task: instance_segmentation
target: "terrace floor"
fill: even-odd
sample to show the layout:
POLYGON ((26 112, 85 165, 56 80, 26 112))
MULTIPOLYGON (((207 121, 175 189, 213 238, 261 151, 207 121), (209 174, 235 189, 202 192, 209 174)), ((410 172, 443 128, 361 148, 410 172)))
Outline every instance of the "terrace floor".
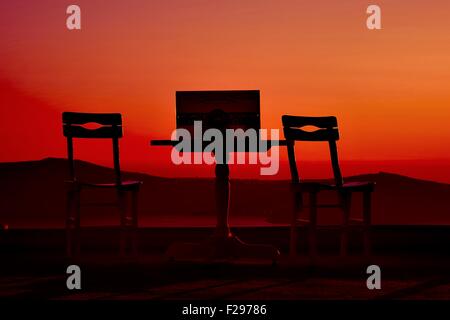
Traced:
MULTIPOLYGON (((207 237, 211 229, 141 229, 141 248, 139 256, 122 258, 117 255, 115 244, 116 230, 88 229, 84 235, 83 254, 76 259, 67 259, 64 255, 64 230, 15 230, 1 235, 0 298, 74 300, 112 299, 127 300, 246 300, 373 299, 450 299, 450 256, 448 248, 450 233, 448 228, 380 227, 374 231, 374 255, 368 260, 359 254, 357 233, 352 238, 353 248, 349 257, 339 258, 335 245, 336 235, 334 230, 323 230, 319 238, 319 246, 322 253, 313 263, 300 245, 298 260, 294 262, 287 259, 287 229, 280 227, 271 229, 257 228, 236 229, 237 233, 245 240, 253 243, 261 239, 274 244, 281 249, 282 256, 275 267, 268 261, 175 262, 168 262, 164 257, 164 251, 171 242, 180 240, 195 241, 207 237), (66 267, 71 264, 78 264, 82 271, 82 291, 71 291, 66 288, 66 267), (366 267, 372 263, 381 267, 381 290, 369 290, 366 286, 366 267)), ((299 242, 304 240, 301 236, 299 242)))

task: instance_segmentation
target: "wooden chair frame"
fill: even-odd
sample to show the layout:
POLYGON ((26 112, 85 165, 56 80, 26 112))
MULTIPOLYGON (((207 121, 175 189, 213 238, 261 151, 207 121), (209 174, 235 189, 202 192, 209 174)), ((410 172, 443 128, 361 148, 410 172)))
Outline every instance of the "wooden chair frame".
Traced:
POLYGON ((120 254, 125 255, 127 248, 127 242, 131 238, 133 253, 137 253, 138 204, 138 194, 142 181, 123 181, 121 176, 119 152, 119 140, 122 136, 122 119, 121 114, 115 113, 86 113, 64 112, 62 116, 63 128, 63 133, 67 140, 67 148, 69 168, 69 176, 67 194, 66 241, 66 252, 68 256, 80 253, 80 220, 81 190, 89 188, 105 188, 116 189, 118 199, 117 203, 110 204, 118 207, 120 212, 120 254), (74 138, 91 139, 97 138, 104 139, 112 139, 112 145, 115 181, 112 183, 96 183, 81 181, 76 178, 73 144, 74 138), (128 214, 127 205, 127 193, 131 193, 131 215, 128 214), (100 126, 92 130, 83 126, 89 123, 94 123, 100 126))
POLYGON ((308 240, 310 253, 313 257, 317 255, 317 208, 341 208, 343 215, 340 244, 340 254, 345 257, 348 253, 348 236, 350 224, 354 223, 363 229, 364 254, 369 257, 371 250, 371 237, 370 233, 371 219, 371 196, 375 184, 371 182, 356 182, 344 183, 340 169, 336 142, 339 138, 339 134, 336 117, 331 116, 325 117, 307 117, 283 115, 282 120, 287 147, 292 182, 293 206, 293 212, 290 231, 290 257, 295 258, 297 254, 297 230, 299 225, 304 224, 308 226, 308 240), (296 141, 317 141, 328 142, 330 155, 334 178, 334 184, 301 181, 299 174, 294 150, 296 141), (363 200, 362 219, 351 218, 351 201, 353 192, 361 192, 363 200), (319 191, 334 190, 338 195, 339 203, 328 205, 318 205, 317 198, 319 191), (299 214, 305 207, 309 207, 309 219, 298 219, 299 214), (304 193, 309 194, 309 206, 304 205, 303 198, 304 193), (317 131, 306 131, 301 128, 311 126, 317 127, 317 131))

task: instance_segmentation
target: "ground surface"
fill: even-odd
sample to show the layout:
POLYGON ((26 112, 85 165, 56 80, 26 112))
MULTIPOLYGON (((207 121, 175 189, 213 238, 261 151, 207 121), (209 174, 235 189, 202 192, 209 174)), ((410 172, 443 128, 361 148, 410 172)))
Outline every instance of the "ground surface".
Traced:
MULTIPOLYGON (((332 250, 324 250, 320 257, 313 262, 304 252, 300 252, 297 261, 289 261, 286 256, 287 248, 280 244, 283 255, 275 267, 268 261, 168 262, 164 257, 165 243, 157 244, 149 238, 138 257, 120 258, 114 246, 102 250, 85 243, 84 253, 78 259, 67 259, 61 247, 61 233, 48 238, 27 232, 12 236, 8 245, 0 254, 0 298, 65 299, 148 299, 152 300, 195 299, 238 299, 261 300, 336 299, 450 299, 450 257, 448 252, 418 247, 408 251, 398 244, 396 250, 382 250, 381 232, 378 241, 378 248, 369 260, 365 259, 356 251, 349 257, 342 259, 332 250), (71 264, 80 265, 82 272, 82 291, 69 291, 66 287, 66 267, 71 264), (382 273, 382 290, 368 290, 366 286, 366 267, 371 264, 380 265, 382 273), (37 244, 32 248, 31 243, 37 244)), ((242 231, 243 236, 250 241, 253 237, 262 238, 258 232, 242 231)), ((203 238, 210 230, 193 234, 191 238, 203 238)), ((165 230, 168 244, 175 238, 169 230, 165 230)), ((268 241, 277 233, 273 231, 264 238, 268 241)), ((182 238, 188 236, 176 232, 182 238)), ((410 237, 410 243, 414 243, 414 237, 410 237)), ((161 234, 155 238, 162 239, 161 234)))

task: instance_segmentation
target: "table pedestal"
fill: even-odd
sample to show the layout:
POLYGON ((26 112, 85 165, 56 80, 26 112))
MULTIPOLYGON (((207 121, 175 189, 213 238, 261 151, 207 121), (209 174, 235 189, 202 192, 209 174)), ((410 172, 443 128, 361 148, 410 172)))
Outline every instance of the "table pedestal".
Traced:
POLYGON ((280 253, 276 248, 270 245, 247 244, 231 233, 228 222, 230 193, 229 170, 228 164, 216 164, 215 173, 216 178, 215 183, 215 194, 217 210, 217 224, 214 234, 208 239, 201 243, 175 243, 171 245, 166 253, 166 257, 172 260, 207 260, 205 261, 236 259, 242 258, 249 259, 266 259, 276 263, 280 253))

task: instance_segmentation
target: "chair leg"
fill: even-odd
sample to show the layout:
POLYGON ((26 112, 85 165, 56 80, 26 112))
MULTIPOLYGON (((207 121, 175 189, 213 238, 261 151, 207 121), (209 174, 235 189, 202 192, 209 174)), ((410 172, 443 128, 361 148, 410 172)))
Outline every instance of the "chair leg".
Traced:
POLYGON ((137 190, 133 190, 132 195, 132 250, 134 255, 138 255, 138 201, 139 189, 135 189, 137 190))
POLYGON ((317 256, 317 193, 315 192, 311 192, 310 195, 309 203, 310 207, 310 215, 309 236, 309 248, 311 257, 314 258, 317 256))
POLYGON ((370 257, 371 253, 371 200, 371 196, 372 196, 371 192, 367 191, 363 193, 363 212, 364 234, 364 254, 366 257, 370 257))
POLYGON ((74 238, 73 240, 74 232, 74 219, 75 219, 73 215, 74 209, 74 191, 71 190, 67 192, 66 199, 66 250, 66 254, 68 257, 72 257, 73 253, 73 244, 74 238))
POLYGON ((340 253, 341 256, 343 257, 347 256, 348 252, 348 248, 349 242, 348 238, 349 236, 349 225, 351 206, 351 193, 347 192, 341 194, 342 207, 343 213, 343 218, 341 234, 340 253))
POLYGON ((128 227, 127 218, 126 193, 122 190, 118 190, 117 194, 118 198, 118 203, 120 214, 120 245, 119 243, 120 249, 120 253, 121 257, 126 255, 127 243, 127 231, 128 227))
POLYGON ((290 259, 294 260, 296 258, 297 254, 298 232, 297 222, 298 214, 301 210, 302 206, 302 198, 303 194, 294 192, 293 195, 293 205, 292 218, 290 232, 290 246, 289 255, 290 259))
POLYGON ((77 190, 75 194, 75 217, 74 221, 75 225, 75 253, 78 257, 80 255, 81 239, 81 234, 80 236, 81 230, 80 222, 81 216, 81 190, 77 190))
POLYGON ((80 255, 80 190, 71 190, 67 192, 66 217, 66 253, 68 257, 72 257, 74 255, 80 255))

